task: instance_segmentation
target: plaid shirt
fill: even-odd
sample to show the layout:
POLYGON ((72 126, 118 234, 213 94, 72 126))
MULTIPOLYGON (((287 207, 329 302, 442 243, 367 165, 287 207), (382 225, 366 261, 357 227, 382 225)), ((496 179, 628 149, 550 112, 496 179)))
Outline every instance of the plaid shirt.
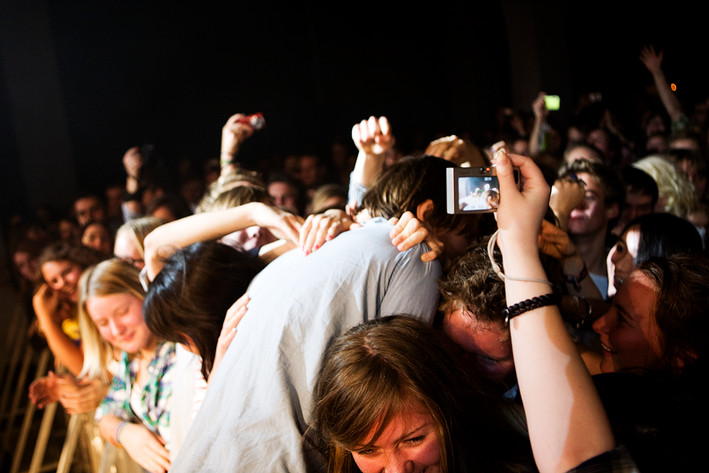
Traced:
POLYGON ((169 431, 169 415, 172 393, 173 367, 175 360, 175 344, 170 342, 158 342, 155 355, 148 366, 148 373, 147 382, 141 386, 134 385, 140 360, 135 358, 131 360, 126 352, 122 352, 121 357, 108 392, 96 411, 96 421, 107 415, 111 415, 135 423, 142 423, 153 432, 160 435, 169 445, 170 438, 169 431), (131 404, 131 399, 139 397, 139 405, 131 404))

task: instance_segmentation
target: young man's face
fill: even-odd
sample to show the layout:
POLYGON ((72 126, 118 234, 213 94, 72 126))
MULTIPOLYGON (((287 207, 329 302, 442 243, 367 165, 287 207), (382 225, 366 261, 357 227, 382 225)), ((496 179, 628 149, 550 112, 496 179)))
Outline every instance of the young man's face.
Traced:
POLYGON ((628 223, 637 217, 651 213, 654 211, 654 207, 653 200, 651 196, 642 192, 638 192, 630 190, 626 193, 626 198, 621 215, 620 222, 628 223))
POLYGON ((573 235, 586 235, 605 231, 609 219, 613 217, 617 209, 607 207, 605 203, 605 195, 601 186, 597 178, 589 173, 581 172, 576 176, 585 182, 585 192, 584 199, 580 206, 571 211, 568 227, 569 233, 573 235))
POLYGON ((510 377, 514 370, 514 363, 509 331, 501 322, 486 322, 480 321, 470 312, 457 306, 453 306, 444 313, 443 324, 443 330, 448 336, 462 351, 464 358, 474 365, 481 374, 492 381, 501 383, 510 377))

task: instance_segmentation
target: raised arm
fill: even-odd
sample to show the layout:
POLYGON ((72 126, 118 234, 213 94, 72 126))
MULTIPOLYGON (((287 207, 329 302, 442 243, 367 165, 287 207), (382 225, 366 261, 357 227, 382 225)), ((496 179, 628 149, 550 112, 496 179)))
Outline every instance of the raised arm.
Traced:
POLYGON ((352 127, 352 139, 358 150, 358 155, 351 176, 351 183, 366 188, 370 187, 383 171, 386 151, 394 145, 395 141, 390 125, 386 117, 371 117, 356 124, 352 127))
POLYGON ((83 352, 80 345, 63 331, 62 320, 66 317, 60 316, 61 312, 68 309, 63 307, 58 292, 52 289, 46 284, 42 284, 33 297, 33 307, 38 321, 39 327, 45 337, 47 344, 55 359, 55 362, 65 367, 72 375, 77 376, 81 371, 83 364, 83 352))
MULTIPOLYGON (((548 305, 525 311, 510 320, 512 347, 519 387, 524 405, 535 460, 541 472, 565 472, 589 459, 614 448, 615 444, 610 425, 593 382, 568 333, 556 305, 548 305)), ((530 158, 509 154, 502 150, 495 153, 497 170, 502 196, 497 216, 498 226, 497 242, 503 255, 507 304, 511 306, 551 292, 551 287, 542 281, 548 279, 539 257, 537 237, 548 204, 550 191, 542 173, 530 158), (513 175, 513 167, 518 168, 522 176, 523 190, 517 191, 513 175)))
POLYGON ((252 136, 255 130, 253 126, 246 120, 247 116, 241 113, 237 113, 229 117, 227 121, 222 128, 221 141, 220 158, 221 174, 222 176, 233 172, 237 166, 236 157, 241 146, 245 140, 252 136))
POLYGON ((168 256, 176 250, 196 242, 217 239, 234 232, 253 226, 265 227, 272 231, 276 236, 289 242, 289 248, 295 248, 298 243, 300 228, 304 219, 260 202, 252 202, 243 205, 219 211, 199 213, 161 225, 147 235, 144 241, 146 269, 148 277, 151 281, 162 267, 162 259, 168 256))
POLYGON ((542 146, 544 134, 547 133, 549 126, 547 122, 548 111, 546 107, 544 98, 546 94, 541 91, 532 103, 532 108, 534 119, 529 139, 529 150, 531 155, 534 156, 543 151, 542 146))
POLYGON ((672 91, 664 73, 662 69, 663 51, 657 52, 652 46, 647 46, 642 49, 640 55, 640 59, 651 74, 658 94, 662 102, 665 109, 673 122, 680 120, 683 115, 682 107, 678 99, 672 91))

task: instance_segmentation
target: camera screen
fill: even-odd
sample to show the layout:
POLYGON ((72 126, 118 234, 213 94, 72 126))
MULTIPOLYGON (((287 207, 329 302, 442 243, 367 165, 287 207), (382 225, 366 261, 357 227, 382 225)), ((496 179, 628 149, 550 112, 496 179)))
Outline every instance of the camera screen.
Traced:
POLYGON ((496 176, 476 176, 474 177, 467 176, 463 177, 458 177, 458 209, 463 212, 482 211, 494 209, 498 209, 500 196, 498 180, 496 176))

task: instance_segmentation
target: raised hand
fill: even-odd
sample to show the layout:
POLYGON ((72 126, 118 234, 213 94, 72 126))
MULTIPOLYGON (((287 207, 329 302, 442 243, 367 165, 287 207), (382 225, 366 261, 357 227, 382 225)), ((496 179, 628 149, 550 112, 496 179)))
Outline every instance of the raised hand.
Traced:
POLYGON ((381 155, 395 145, 395 140, 389 123, 387 118, 383 116, 379 118, 372 116, 367 120, 363 120, 359 123, 354 125, 352 129, 352 138, 355 145, 361 152, 371 155, 381 155))
POLYGON ((640 53, 639 59, 652 74, 654 74, 661 71, 661 67, 663 58, 663 51, 656 52, 653 46, 645 46, 640 53))

